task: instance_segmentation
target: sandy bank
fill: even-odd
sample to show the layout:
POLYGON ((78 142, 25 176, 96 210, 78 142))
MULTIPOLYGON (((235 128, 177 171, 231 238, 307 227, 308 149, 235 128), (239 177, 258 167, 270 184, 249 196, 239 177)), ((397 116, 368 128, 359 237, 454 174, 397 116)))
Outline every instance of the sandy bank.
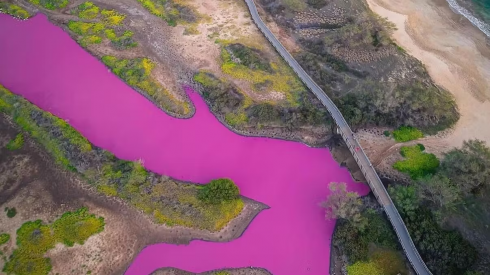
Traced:
MULTIPOLYGON (((413 0, 408 2, 400 0, 367 0, 370 7, 374 12, 396 24, 397 28, 393 35, 394 40, 410 54, 424 63, 434 81, 451 92, 455 97, 461 114, 461 118, 453 130, 443 137, 444 148, 448 149, 460 145, 465 140, 476 138, 490 142, 490 43, 486 37, 475 27, 463 17, 455 14, 450 10, 445 0, 413 0)), ((436 144, 442 145, 439 139, 436 144)))

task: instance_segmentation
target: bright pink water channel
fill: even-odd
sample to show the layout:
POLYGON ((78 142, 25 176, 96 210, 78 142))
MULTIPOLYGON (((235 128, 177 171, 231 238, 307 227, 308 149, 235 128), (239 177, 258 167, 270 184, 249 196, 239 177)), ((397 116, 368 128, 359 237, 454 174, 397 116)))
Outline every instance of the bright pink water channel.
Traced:
POLYGON ((23 96, 43 109, 65 119, 94 144, 110 151, 120 158, 131 160, 143 159, 146 167, 153 171, 183 180, 204 183, 216 178, 229 177, 239 185, 243 195, 264 203, 271 207, 258 215, 239 239, 226 243, 217 243, 194 241, 189 245, 156 244, 146 247, 135 259, 125 274, 148 274, 160 267, 175 267, 194 272, 200 272, 227 267, 263 267, 275 274, 327 274, 329 268, 330 244, 335 222, 325 220, 323 211, 318 205, 328 194, 328 182, 348 182, 348 188, 365 195, 368 191, 367 186, 353 182, 347 170, 340 168, 326 149, 313 149, 299 143, 263 138, 242 137, 230 131, 218 122, 197 93, 187 90, 196 107, 196 114, 192 119, 184 120, 172 118, 160 110, 109 72, 106 67, 82 49, 62 30, 48 22, 45 16, 39 15, 27 21, 18 21, 0 13, 0 83, 12 91, 23 96))

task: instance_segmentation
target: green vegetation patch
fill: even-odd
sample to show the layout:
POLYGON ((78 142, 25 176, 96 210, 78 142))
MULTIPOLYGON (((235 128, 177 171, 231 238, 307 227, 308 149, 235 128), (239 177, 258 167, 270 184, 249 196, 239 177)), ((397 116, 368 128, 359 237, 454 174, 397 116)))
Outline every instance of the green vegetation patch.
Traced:
POLYGON ((61 9, 67 6, 69 2, 68 0, 29 0, 29 2, 35 5, 40 6, 49 10, 52 10, 61 9))
POLYGON ((214 204, 210 203, 199 198, 200 186, 192 184, 181 184, 165 177, 161 177, 151 183, 149 179, 149 175, 142 165, 137 162, 131 162, 116 160, 112 165, 106 164, 102 169, 102 174, 92 176, 89 178, 97 187, 98 191, 110 196, 117 196, 125 199, 138 208, 142 210, 147 214, 152 215, 157 222, 172 226, 178 225, 187 227, 204 229, 212 231, 217 231, 224 227, 229 221, 237 216, 243 208, 243 203, 242 199, 238 197, 228 200, 224 200, 214 204))
POLYGON ((120 26, 126 17, 126 15, 119 13, 113 10, 105 10, 105 9, 101 11, 101 14, 103 18, 103 22, 107 25, 105 26, 120 26))
POLYGON ((20 133, 16 135, 16 137, 7 144, 6 147, 9 150, 16 150, 21 149, 24 143, 24 138, 22 134, 23 133, 20 133))
POLYGON ((21 7, 7 2, 0 2, 0 13, 5 13, 17 18, 22 19, 26 19, 30 17, 30 13, 21 7))
POLYGON ((240 192, 239 189, 234 182, 229 179, 218 179, 210 181, 208 184, 199 187, 198 197, 199 199, 208 203, 217 204, 223 203, 223 202, 236 200, 239 196, 240 192))
POLYGON ((131 86, 147 94, 157 105, 162 107, 163 109, 172 113, 189 114, 191 110, 188 103, 177 99, 154 79, 152 75, 152 72, 155 66, 154 62, 147 58, 123 59, 119 59, 113 56, 104 56, 102 59, 103 63, 109 67, 114 73, 131 86))
POLYGON ((222 61, 221 68, 224 73, 236 79, 245 80, 251 84, 255 92, 279 92, 283 94, 289 106, 296 107, 299 105, 299 94, 306 91, 304 86, 294 73, 284 61, 280 60, 273 62, 269 61, 260 50, 247 47, 241 44, 229 44, 225 41, 222 42, 221 57, 222 61))
MULTIPOLYGON (((412 201, 410 206, 411 211, 400 211, 402 217, 419 252, 430 270, 436 275, 452 275, 463 274, 476 261, 477 253, 474 247, 464 239, 462 238, 461 234, 453 230, 445 230, 441 228, 432 213, 426 207, 412 201)), ((392 197, 394 202, 398 209, 404 209, 409 204, 410 198, 405 196, 396 195, 392 197)), ((390 193, 407 194, 412 193, 400 191, 408 187, 399 186, 390 190, 390 193)))
POLYGON ((8 218, 12 218, 16 216, 17 212, 15 207, 10 208, 8 207, 7 207, 4 209, 8 218))
POLYGON ((192 8, 186 5, 182 1, 178 1, 166 0, 138 0, 139 3, 152 14, 161 18, 167 22, 171 26, 176 26, 178 23, 181 24, 197 23, 201 16, 192 8))
POLYGON ((412 146, 405 146, 401 147, 400 152, 403 157, 405 157, 405 160, 397 161, 393 166, 393 168, 401 172, 409 174, 412 179, 422 178, 423 177, 435 173, 435 172, 439 166, 439 161, 435 155, 424 152, 425 148, 420 144, 412 146))
POLYGON ((98 233, 104 229, 104 219, 88 213, 86 208, 82 208, 74 212, 68 212, 58 219, 51 225, 45 224, 40 220, 25 222, 17 231, 17 247, 9 258, 2 271, 8 274, 15 274, 19 275, 26 274, 48 274, 52 267, 50 259, 43 256, 47 251, 55 247, 56 243, 61 242, 71 246, 75 243, 83 244, 89 237, 98 233))
POLYGON ((261 125, 266 125, 276 126, 282 124, 290 128, 299 127, 306 125, 324 125, 328 123, 329 119, 325 109, 318 106, 313 105, 311 95, 307 93, 302 93, 298 95, 298 106, 288 108, 275 105, 268 103, 259 103, 255 102, 232 84, 224 79, 219 79, 209 72, 201 71, 194 75, 194 80, 203 86, 203 96, 213 112, 223 115, 226 121, 229 125, 239 129, 247 125, 252 125, 260 129, 261 125))
POLYGON ((12 93, 0 85, 0 112, 3 112, 12 117, 15 123, 28 133, 48 151, 54 158, 57 163, 71 170, 76 170, 72 163, 73 159, 69 161, 67 150, 75 150, 78 152, 87 152, 92 150, 92 147, 85 137, 82 136, 64 121, 54 116, 48 112, 44 112, 29 102, 12 93), (57 130, 50 131, 53 127, 57 130))
POLYGON ((1 235, 0 233, 0 245, 2 245, 6 243, 10 240, 10 235, 6 233, 2 233, 1 235))
POLYGON ((94 19, 98 17, 100 10, 101 9, 92 2, 88 1, 79 5, 76 10, 78 17, 82 19, 94 19))
MULTIPOLYGON (((41 110, 27 101, 0 86, 0 111, 12 117, 15 122, 45 148, 55 158, 56 162, 71 170, 78 171, 100 192, 109 196, 115 196, 125 200, 154 218, 157 222, 169 225, 178 225, 215 231, 219 230, 240 213, 243 208, 244 202, 240 197, 215 204, 208 203, 198 198, 199 189, 198 185, 180 183, 165 177, 161 177, 146 171, 140 163, 120 160, 113 155, 98 148, 93 147, 90 143, 63 120, 41 110), (79 171, 77 167, 84 167, 79 171)), ((100 221, 87 213, 85 209, 72 213, 65 214, 50 227, 54 230, 58 242, 62 242, 69 246, 75 243, 83 243, 86 236, 84 232, 94 232, 100 229, 100 221)), ((149 74, 152 66, 144 62, 136 73, 149 74)), ((37 259, 39 265, 46 266, 46 261, 42 259, 37 259)))
POLYGON ((398 142, 407 142, 413 140, 415 140, 423 137, 423 133, 419 129, 409 126, 402 126, 397 129, 398 130, 393 131, 393 135, 394 139, 398 142))
POLYGON ((133 31, 125 30, 120 27, 127 16, 116 11, 104 9, 100 11, 100 8, 91 2, 88 1, 81 4, 74 9, 72 13, 76 14, 82 19, 95 19, 99 18, 98 22, 86 22, 70 20, 67 26, 71 31, 80 36, 78 42, 84 47, 90 44, 99 44, 102 42, 104 37, 110 40, 112 47, 118 50, 126 50, 137 46, 137 43, 133 39, 133 31), (99 17, 99 10, 101 16, 99 17))

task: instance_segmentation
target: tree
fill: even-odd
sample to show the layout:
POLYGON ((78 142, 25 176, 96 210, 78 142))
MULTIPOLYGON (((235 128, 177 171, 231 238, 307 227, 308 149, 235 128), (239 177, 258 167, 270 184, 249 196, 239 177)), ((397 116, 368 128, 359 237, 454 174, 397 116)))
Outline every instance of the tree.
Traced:
POLYGON ((427 177, 418 182, 416 186, 418 197, 430 202, 438 208, 445 208, 449 209, 455 206, 455 205, 460 199, 460 191, 458 187, 452 183, 450 179, 445 176, 438 173, 431 177, 427 177))
POLYGON ((445 154, 444 160, 441 165, 441 170, 442 174, 448 177, 455 184, 460 188, 464 195, 480 192, 483 188, 490 186, 490 148, 487 147, 484 141, 476 140, 468 140, 470 141, 465 141, 462 148, 452 150, 445 154))
POLYGON ((389 186, 388 190, 394 202, 397 207, 399 212, 404 215, 409 215, 413 213, 417 209, 419 205, 419 200, 417 196, 415 188, 411 186, 406 187, 397 185, 398 186, 389 186))
POLYGON ((240 194, 239 189, 232 180, 224 178, 225 179, 219 179, 210 181, 209 183, 199 188, 198 195, 199 199, 208 203, 217 204, 225 201, 229 201, 238 198, 239 194, 240 194))
POLYGON ((346 183, 339 183, 333 182, 329 184, 329 188, 332 192, 322 204, 320 205, 326 209, 325 216, 327 220, 334 219, 342 219, 346 220, 350 222, 358 228, 362 230, 366 226, 367 220, 361 214, 362 202, 359 198, 359 195, 355 192, 346 192, 346 183))

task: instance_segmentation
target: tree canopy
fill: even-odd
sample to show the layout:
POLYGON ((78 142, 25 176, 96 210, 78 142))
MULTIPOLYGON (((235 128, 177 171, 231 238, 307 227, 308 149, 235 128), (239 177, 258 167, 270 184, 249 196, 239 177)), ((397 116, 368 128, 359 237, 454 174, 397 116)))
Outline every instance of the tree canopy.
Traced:
POLYGON ((359 195, 355 192, 346 192, 346 183, 339 183, 333 182, 328 186, 332 193, 327 197, 327 199, 320 205, 326 209, 325 214, 326 219, 342 219, 346 220, 350 222, 357 227, 361 229, 365 227, 367 221, 361 214, 362 206, 362 202, 359 198, 359 195))

